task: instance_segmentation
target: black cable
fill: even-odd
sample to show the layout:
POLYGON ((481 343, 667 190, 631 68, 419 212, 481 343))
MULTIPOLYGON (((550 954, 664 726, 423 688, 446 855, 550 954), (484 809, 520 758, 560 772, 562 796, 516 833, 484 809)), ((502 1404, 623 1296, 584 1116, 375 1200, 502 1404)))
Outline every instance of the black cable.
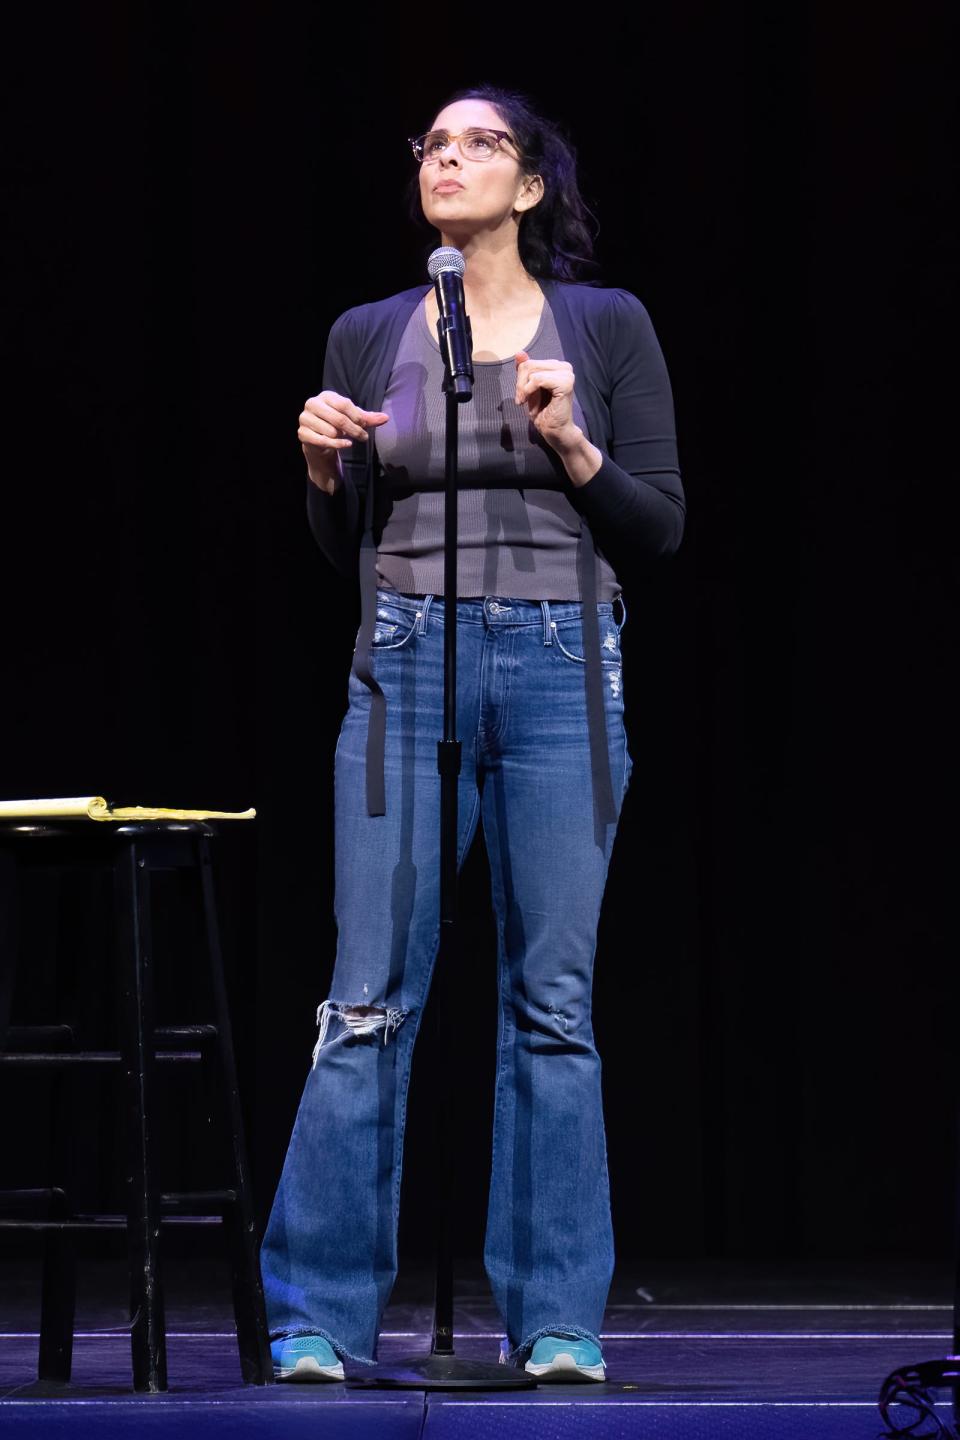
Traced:
POLYGON ((914 1440, 925 1440, 929 1437, 945 1437, 949 1440, 960 1440, 954 1426, 944 1421, 937 1413, 930 1388, 938 1384, 952 1386, 957 1378, 957 1361, 925 1361, 916 1365, 903 1366, 889 1375, 883 1383, 878 1401, 881 1417, 888 1428, 884 1433, 885 1440, 908 1435, 914 1440), (915 1427, 929 1420, 935 1428, 919 1430, 915 1427), (903 1407, 907 1414, 890 1413, 893 1406, 903 1407), (914 1419, 907 1418, 912 1412, 914 1419))

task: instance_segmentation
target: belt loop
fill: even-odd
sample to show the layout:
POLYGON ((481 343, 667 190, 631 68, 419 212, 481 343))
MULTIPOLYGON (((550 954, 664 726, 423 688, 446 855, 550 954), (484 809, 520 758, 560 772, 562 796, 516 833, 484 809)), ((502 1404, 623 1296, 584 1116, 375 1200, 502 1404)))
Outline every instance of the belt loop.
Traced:
POLYGON ((627 608, 622 593, 616 597, 616 602, 619 603, 622 613, 622 617, 617 627, 619 632, 622 631, 627 619, 627 608))
POLYGON ((546 599, 541 601, 543 622, 544 646, 548 646, 552 644, 551 618, 549 603, 546 599))
POLYGON ((433 594, 427 594, 424 598, 421 608, 420 616, 417 629, 418 636, 424 636, 427 632, 427 626, 429 614, 432 603, 435 598, 433 594))

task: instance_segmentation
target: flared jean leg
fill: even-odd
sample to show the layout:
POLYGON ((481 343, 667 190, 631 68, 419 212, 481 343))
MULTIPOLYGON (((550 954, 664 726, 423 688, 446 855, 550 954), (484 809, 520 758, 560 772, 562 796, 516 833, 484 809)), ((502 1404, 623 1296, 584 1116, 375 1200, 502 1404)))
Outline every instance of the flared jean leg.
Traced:
MULTIPOLYGON (((366 810, 366 743, 369 692, 351 676, 350 699, 336 754, 336 880, 337 956, 330 991, 318 1011, 318 1038, 261 1251, 261 1263, 271 1337, 304 1333, 324 1335, 342 1358, 374 1362, 381 1318, 397 1273, 396 1241, 406 1103, 413 1049, 436 955, 439 925, 439 786, 435 745, 441 730, 442 631, 435 630, 392 651, 375 652, 376 675, 387 696, 386 816, 370 817, 366 810)), ((460 783, 459 850, 462 858, 476 829, 479 810, 473 752, 466 754, 460 783)), ((470 685, 463 684, 462 727, 470 725, 470 685)))
MULTIPOLYGON (((499 1019, 493 1155, 485 1249, 486 1268, 514 1358, 525 1358, 537 1337, 551 1332, 598 1340, 614 1262, 600 1064, 591 1024, 591 990, 598 919, 616 827, 596 825, 588 739, 583 720, 583 672, 577 665, 579 627, 564 626, 565 648, 533 646, 517 672, 526 675, 524 706, 513 706, 484 780, 482 810, 499 939, 499 1019)), ((622 802, 630 771, 622 720, 622 680, 619 667, 605 670, 608 742, 615 793, 622 802)))

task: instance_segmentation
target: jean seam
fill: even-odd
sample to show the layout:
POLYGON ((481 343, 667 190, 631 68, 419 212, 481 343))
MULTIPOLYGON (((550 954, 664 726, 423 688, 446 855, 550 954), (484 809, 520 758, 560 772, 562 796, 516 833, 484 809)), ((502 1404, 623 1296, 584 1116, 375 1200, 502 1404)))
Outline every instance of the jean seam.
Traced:
POLYGON ((505 938, 505 921, 501 916, 498 920, 498 965, 499 971, 498 982, 498 1008, 500 1025, 495 1068, 493 1129, 491 1148, 491 1177, 493 1172, 495 1158, 497 1154, 499 1133, 502 1123, 502 1081, 504 1066, 504 1054, 507 1042, 508 1019, 505 994, 507 975, 507 960, 505 938))
POLYGON ((509 637, 508 664, 506 670, 507 679, 504 684, 500 720, 495 741, 499 745, 503 743, 504 737, 509 735, 509 725, 512 708, 513 694, 513 687, 511 681, 514 674, 513 664, 519 639, 519 631, 514 631, 509 637))
MULTIPOLYGON (((417 1022, 412 1037, 404 1048, 403 1057, 403 1071, 400 1098, 400 1122, 398 1132, 395 1138, 395 1154, 392 1215, 394 1240, 395 1245, 399 1218, 404 1152, 404 1140, 406 1123, 409 1087, 415 1038, 419 1032, 420 1021, 423 1012, 424 996, 421 1001, 417 1014, 417 1022)), ((436 934, 436 941, 439 942, 439 925, 436 934)))

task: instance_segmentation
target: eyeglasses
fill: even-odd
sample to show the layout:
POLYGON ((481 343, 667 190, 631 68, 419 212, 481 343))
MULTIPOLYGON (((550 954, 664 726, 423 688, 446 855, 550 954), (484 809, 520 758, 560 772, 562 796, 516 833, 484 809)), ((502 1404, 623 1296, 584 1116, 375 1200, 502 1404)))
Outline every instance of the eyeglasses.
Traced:
POLYGON ((463 158, 482 162, 491 159, 503 142, 508 141, 515 146, 515 142, 508 132, 490 129, 472 128, 451 136, 444 130, 431 131, 422 136, 409 139, 416 160, 423 164, 437 161, 441 153, 457 140, 463 158))

